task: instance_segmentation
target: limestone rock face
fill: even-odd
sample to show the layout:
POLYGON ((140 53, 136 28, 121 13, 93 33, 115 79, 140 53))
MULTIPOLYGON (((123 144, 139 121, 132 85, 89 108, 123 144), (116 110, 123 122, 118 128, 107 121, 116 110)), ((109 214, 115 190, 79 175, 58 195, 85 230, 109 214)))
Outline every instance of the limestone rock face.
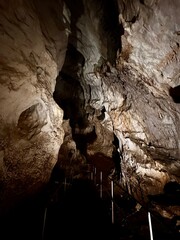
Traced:
POLYGON ((129 191, 132 192, 144 201, 148 195, 154 195, 164 191, 164 186, 170 181, 180 181, 180 146, 179 142, 180 136, 180 124, 179 120, 180 114, 180 106, 174 102, 169 93, 170 88, 180 85, 179 72, 180 65, 179 60, 180 55, 179 46, 179 34, 180 18, 178 12, 180 5, 178 1, 143 1, 134 1, 133 4, 128 1, 124 1, 124 6, 119 0, 120 13, 119 18, 124 28, 124 34, 122 38, 122 51, 119 55, 117 65, 120 71, 120 78, 124 83, 125 105, 129 102, 129 108, 120 113, 117 110, 113 113, 116 127, 116 129, 121 130, 121 134, 119 134, 125 153, 122 165, 123 166, 124 178, 127 182, 131 182, 129 191))
POLYGON ((142 72, 146 76, 154 80, 153 86, 160 89, 162 91, 167 90, 166 86, 173 86, 179 85, 179 46, 179 31, 180 17, 178 13, 179 6, 179 2, 175 0, 171 1, 171 2, 167 0, 163 1, 146 0, 148 1, 133 1, 133 4, 128 1, 124 1, 124 8, 122 5, 122 1, 119 1, 120 13, 119 18, 123 25, 125 33, 122 40, 123 42, 123 50, 121 54, 122 59, 130 65, 142 72))
MULTIPOLYGON (((1 68, 0 77, 0 205, 4 205, 6 199, 16 200, 34 191, 47 182, 56 161, 71 171, 71 156, 74 160, 74 165, 84 163, 84 158, 98 153, 111 157, 114 133, 119 141, 119 147, 122 156, 121 163, 122 176, 121 185, 141 203, 146 204, 153 197, 166 192, 168 183, 180 183, 180 101, 178 92, 180 84, 179 72, 180 64, 179 57, 180 17, 179 13, 180 5, 179 1, 159 0, 137 0, 99 1, 93 0, 55 1, 42 0, 32 1, 21 0, 16 1, 0 1, 0 64, 1 68), (61 103, 65 114, 55 102, 53 96, 58 104, 61 103), (57 77, 57 83, 55 89, 55 81, 57 77)), ((158 202, 154 208, 170 219, 179 214, 179 209, 177 204, 166 206, 158 206, 158 202)))
POLYGON ((19 199, 38 190, 44 183, 48 181, 52 169, 57 160, 59 148, 63 141, 64 132, 62 128, 62 124, 63 112, 55 102, 52 97, 55 86, 55 80, 64 61, 68 35, 66 27, 66 21, 62 19, 65 13, 65 8, 61 1, 21 1, 1 1, 0 6, 0 46, 1 44, 0 54, 0 113, 0 207, 12 205, 19 199))
MULTIPOLYGON (((119 24, 122 24, 124 32, 121 32, 121 48, 117 54, 116 64, 112 62, 106 51, 112 47, 111 43, 107 38, 110 28, 106 28, 106 34, 102 35, 102 31, 99 31, 99 27, 102 27, 103 15, 98 6, 93 8, 93 0, 90 7, 84 3, 84 11, 76 20, 76 26, 80 35, 76 34, 76 43, 77 49, 81 52, 85 59, 85 64, 83 69, 83 73, 80 77, 80 81, 83 88, 86 101, 86 107, 87 113, 90 108, 100 112, 103 110, 103 118, 99 118, 99 123, 106 129, 115 133, 119 140, 119 146, 123 156, 121 164, 122 168, 122 183, 132 195, 142 203, 148 203, 149 196, 164 193, 164 189, 168 182, 180 182, 180 146, 179 142, 180 136, 180 111, 178 103, 174 101, 171 95, 171 89, 179 85, 179 34, 180 18, 178 12, 180 6, 178 1, 136 1, 122 1, 118 0, 119 12, 119 24), (93 17, 94 22, 93 27, 90 23, 93 17), (97 31, 101 37, 97 39, 97 31), (86 25, 82 24, 86 21, 86 25)), ((176 210, 165 213, 168 208, 162 211, 167 216, 171 218, 178 213, 178 206, 174 206, 176 210)), ((88 121, 93 124, 93 119, 88 121)), ((96 131, 102 136, 100 132, 96 131)))

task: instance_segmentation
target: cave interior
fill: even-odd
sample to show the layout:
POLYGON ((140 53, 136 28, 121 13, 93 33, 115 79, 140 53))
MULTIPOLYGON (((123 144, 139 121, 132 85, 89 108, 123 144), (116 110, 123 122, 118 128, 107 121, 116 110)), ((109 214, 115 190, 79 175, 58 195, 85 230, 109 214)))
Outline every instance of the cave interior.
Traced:
MULTIPOLYGON (((107 238, 123 240, 138 239, 152 239, 149 215, 151 216, 154 240, 169 239, 178 240, 180 236, 180 163, 179 105, 180 101, 179 68, 179 33, 167 22, 163 25, 163 14, 174 14, 178 26, 177 6, 174 0, 169 13, 167 9, 167 0, 164 8, 162 1, 147 1, 95 0, 88 1, 82 0, 47 1, 38 0, 31 3, 15 4, 14 9, 5 2, 0 3, 2 26, 7 27, 3 34, 10 38, 11 51, 15 52, 16 41, 19 48, 23 45, 23 37, 27 37, 29 25, 26 15, 32 20, 37 14, 45 49, 51 57, 51 63, 46 57, 40 63, 39 50, 34 49, 34 55, 23 53, 24 49, 20 50, 23 59, 13 57, 18 66, 26 64, 32 89, 28 84, 27 90, 31 94, 20 99, 21 103, 31 101, 29 96, 38 93, 38 97, 32 100, 34 105, 28 104, 18 108, 18 96, 25 94, 20 92, 14 99, 14 118, 19 116, 17 127, 6 124, 2 132, 2 137, 10 140, 2 145, 4 163, 0 167, 2 177, 0 177, 1 195, 0 199, 2 239, 17 239, 51 240, 75 237, 79 239, 90 238, 107 238), (158 47, 150 54, 156 34, 162 52, 157 57, 158 47), (161 45, 159 30, 165 34, 164 40, 172 51, 167 53, 165 43, 161 45), (22 151, 32 160, 18 157, 18 146, 23 146, 22 151), (54 63, 62 66, 51 72, 45 69, 54 63), (57 111, 62 112, 56 123, 50 117, 57 111), (18 26, 23 35, 21 41, 15 39, 18 26), (154 8, 156 12, 155 19, 160 23, 155 23, 151 15, 154 8), (149 65, 156 62, 155 58, 159 60, 156 70, 149 65), (48 131, 54 133, 45 138, 40 136, 48 131), (62 51, 60 43, 64 41, 66 45, 62 51), (53 123, 46 131, 46 124, 52 121, 53 123), (34 71, 38 82, 34 84, 34 71), (41 140, 46 144, 37 146, 41 140), (9 156, 14 154, 12 163, 9 156), (29 174, 26 168, 32 169, 29 174), (177 40, 170 37, 176 35, 177 40), (52 145, 57 146, 53 151, 52 145), (55 31, 54 24, 58 26, 55 31)), ((2 59, 2 75, 8 71, 10 82, 7 88, 10 93, 23 87, 23 83, 16 86, 11 75, 14 70, 3 63, 7 52, 2 59)), ((6 116, 8 102, 2 108, 2 116, 6 116)), ((14 77, 21 78, 20 70, 16 69, 14 77)), ((2 99, 11 98, 7 93, 3 93, 2 99)), ((35 46, 40 44, 37 37, 35 46)), ((1 86, 5 85, 2 76, 1 86)), ((24 44, 27 51, 32 50, 24 44)), ((5 46, 4 39, 0 39, 5 46)))

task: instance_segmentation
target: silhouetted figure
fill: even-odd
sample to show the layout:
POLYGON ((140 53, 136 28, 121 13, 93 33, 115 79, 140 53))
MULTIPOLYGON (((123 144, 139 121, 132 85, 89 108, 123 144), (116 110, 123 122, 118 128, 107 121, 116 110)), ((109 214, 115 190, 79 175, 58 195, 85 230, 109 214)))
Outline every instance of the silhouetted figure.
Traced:
POLYGON ((111 174, 110 173, 110 178, 114 179, 119 181, 121 177, 121 163, 122 153, 120 151, 119 146, 119 142, 118 138, 114 135, 113 148, 112 154, 112 158, 114 163, 114 168, 111 174))
POLYGON ((121 170, 121 156, 119 151, 119 147, 118 150, 115 146, 113 147, 112 158, 114 163, 114 167, 113 174, 112 172, 113 178, 115 178, 116 180, 120 180, 121 170))

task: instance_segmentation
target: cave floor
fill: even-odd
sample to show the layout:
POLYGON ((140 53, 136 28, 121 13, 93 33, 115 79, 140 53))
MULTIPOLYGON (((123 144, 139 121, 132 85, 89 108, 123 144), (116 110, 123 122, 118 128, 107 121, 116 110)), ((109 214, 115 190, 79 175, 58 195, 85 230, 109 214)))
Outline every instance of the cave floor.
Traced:
MULTIPOLYGON (((117 196, 114 196, 114 210, 114 222, 112 225, 112 203, 110 193, 105 188, 100 198, 98 188, 98 184, 94 184, 94 181, 87 179, 75 179, 70 184, 62 185, 55 181, 51 187, 51 193, 49 198, 43 196, 32 199, 29 199, 23 203, 16 209, 3 218, 1 222, 1 239, 4 240, 15 239, 22 240, 44 240, 67 239, 103 239, 136 240, 136 239, 141 240, 150 239, 147 212, 142 208, 137 211, 133 210, 136 204, 133 200, 123 193, 117 196)), ((169 239, 178 240, 178 234, 168 230, 168 228, 152 216, 153 235, 155 240, 171 240, 169 239)))
MULTIPOLYGON (((0 225, 1 233, 0 240, 7 240, 14 239, 23 240, 45 240, 68 239, 101 239, 122 240, 152 240, 150 237, 147 211, 143 207, 139 207, 138 203, 119 187, 114 180, 114 191, 113 202, 112 206, 112 194, 111 187, 112 180, 108 178, 111 169, 113 165, 109 163, 109 159, 106 159, 102 156, 96 156, 96 160, 91 158, 90 164, 96 167, 96 175, 92 175, 88 172, 80 178, 76 178, 72 180, 61 181, 51 180, 47 188, 39 195, 33 198, 28 199, 19 204, 16 209, 14 209, 1 219, 0 225), (100 188, 100 170, 103 170, 102 188, 100 188), (113 222, 112 221, 112 208, 114 208, 113 222), (103 163, 99 164, 101 160, 103 163)), ((174 231, 169 224, 151 214, 153 233, 153 240, 179 240, 180 236, 178 232, 174 231)))

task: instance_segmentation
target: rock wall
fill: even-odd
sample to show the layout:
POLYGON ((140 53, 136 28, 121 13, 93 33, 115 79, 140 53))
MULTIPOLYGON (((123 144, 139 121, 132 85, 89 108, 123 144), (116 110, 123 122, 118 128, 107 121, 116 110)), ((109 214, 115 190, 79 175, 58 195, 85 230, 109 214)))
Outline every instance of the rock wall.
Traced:
MULTIPOLYGON (((8 205, 22 197, 39 189, 49 178, 53 167, 58 159, 58 153, 64 137, 63 122, 63 112, 53 100, 53 94, 55 87, 55 80, 63 66, 67 45, 77 53, 73 56, 67 56, 67 62, 64 67, 65 74, 75 79, 82 88, 79 104, 86 124, 83 129, 73 129, 72 132, 78 131, 87 135, 93 130, 93 141, 85 146, 87 154, 92 155, 99 152, 110 158, 114 133, 118 137, 121 153, 122 185, 142 204, 148 202, 150 195, 156 195, 164 192, 164 188, 168 182, 180 182, 180 131, 180 111, 178 101, 174 101, 172 97, 172 88, 179 86, 179 33, 180 19, 178 10, 180 6, 178 1, 161 0, 157 1, 151 0, 138 1, 120 0, 116 1, 72 1, 50 1, 46 0, 28 1, 20 0, 14 1, 1 1, 0 6, 0 60, 1 64, 0 79, 0 178, 0 206, 8 205), (5 201, 11 198, 11 202, 5 201)), ((65 142, 59 157, 68 158, 68 147, 65 142)), ((162 212, 171 217, 178 212, 176 207, 162 212)), ((80 152, 77 156, 84 162, 80 152)), ((74 147, 80 139, 75 142, 71 139, 74 147)))
POLYGON ((55 81, 64 61, 67 43, 68 31, 66 24, 66 8, 62 1, 27 1, 19 0, 17 1, 1 1, 0 6, 0 69, 0 169, 0 209, 13 205, 17 200, 22 198, 37 191, 42 185, 48 181, 53 167, 57 161, 59 148, 63 141, 64 132, 62 126, 63 111, 58 106, 53 99, 53 93, 55 86, 55 81))
MULTIPOLYGON (((87 109, 95 109, 95 112, 104 110, 104 117, 100 120, 101 126, 110 131, 115 133, 119 140, 119 146, 123 154, 122 163, 122 184, 134 197, 143 204, 149 202, 149 196, 164 193, 164 189, 168 182, 180 182, 180 146, 179 142, 180 136, 180 121, 179 123, 180 113, 179 106, 173 99, 170 93, 172 88, 179 86, 180 82, 179 75, 179 29, 180 21, 178 10, 180 6, 178 1, 123 1, 118 0, 119 12, 119 24, 123 25, 124 32, 121 32, 121 41, 122 45, 117 54, 116 64, 112 64, 106 53, 103 49, 111 48, 111 44, 106 45, 102 38, 103 35, 105 40, 110 29, 107 30, 107 35, 98 30, 103 17, 100 10, 97 15, 98 8, 87 8, 86 14, 79 18, 76 25, 82 34, 81 43, 77 44, 78 50, 84 55, 86 62, 83 71, 83 76, 81 79, 81 83, 84 88, 87 109), (94 23, 93 27, 88 27, 93 15, 94 23), (91 40, 91 44, 87 45, 88 40, 84 40, 87 35, 91 40), (86 29, 82 23, 82 19, 86 19, 86 29), (99 39, 93 33, 94 31, 100 35, 99 39), (90 47, 93 41, 93 48, 90 47)), ((172 210, 168 207, 162 211, 162 214, 171 217, 180 213, 177 206, 172 210)))
POLYGON ((116 128, 122 130, 121 138, 127 157, 124 158, 125 175, 128 176, 129 170, 135 171, 135 178, 129 181, 136 184, 131 185, 138 185, 137 174, 142 180, 140 184, 145 191, 145 195, 152 194, 162 191, 165 184, 169 181, 179 181, 180 173, 180 143, 179 145, 180 134, 179 129, 180 125, 179 118, 180 116, 179 105, 173 101, 168 90, 180 84, 179 73, 179 59, 180 55, 179 46, 179 32, 180 18, 178 12, 180 5, 178 1, 171 1, 133 1, 133 4, 128 1, 123 1, 124 5, 119 1, 120 14, 119 18, 123 25, 124 29, 124 34, 122 38, 122 51, 119 55, 117 65, 121 71, 120 78, 124 81, 126 99, 131 98, 130 108, 127 111, 123 111, 116 122, 116 128), (133 156, 136 151, 136 157, 133 156))

